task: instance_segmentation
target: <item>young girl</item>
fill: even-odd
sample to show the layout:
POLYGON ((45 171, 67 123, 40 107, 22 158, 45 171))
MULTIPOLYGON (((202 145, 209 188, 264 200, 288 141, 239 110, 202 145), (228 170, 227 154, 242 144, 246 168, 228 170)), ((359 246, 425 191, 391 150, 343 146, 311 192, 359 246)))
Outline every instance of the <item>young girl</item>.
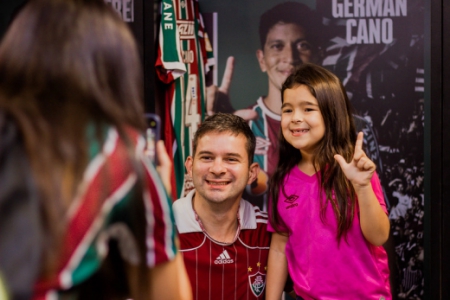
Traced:
POLYGON ((271 198, 269 230, 273 232, 269 255, 266 299, 280 299, 288 272, 292 278, 297 299, 391 299, 389 280, 389 271, 386 252, 381 245, 387 240, 389 233, 389 222, 380 184, 374 164, 362 150, 363 138, 362 132, 357 135, 353 121, 350 104, 343 86, 337 77, 322 67, 306 63, 289 76, 282 87, 282 101, 281 134, 279 140, 279 163, 270 183, 270 194, 271 198))

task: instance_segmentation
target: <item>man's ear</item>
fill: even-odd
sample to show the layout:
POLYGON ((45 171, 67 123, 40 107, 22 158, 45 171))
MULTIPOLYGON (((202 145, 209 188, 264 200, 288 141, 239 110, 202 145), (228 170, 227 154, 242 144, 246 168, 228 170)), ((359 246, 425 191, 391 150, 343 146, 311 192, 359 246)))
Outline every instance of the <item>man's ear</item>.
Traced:
POLYGON ((256 179, 260 171, 260 167, 258 163, 255 162, 251 164, 249 168, 249 178, 247 184, 249 184, 253 183, 256 179))
POLYGON ((192 156, 188 156, 185 162, 185 167, 189 175, 192 179, 192 170, 193 160, 192 156))
POLYGON ((259 49, 256 52, 256 56, 258 60, 260 68, 262 72, 266 72, 267 70, 264 58, 264 54, 263 50, 259 49))

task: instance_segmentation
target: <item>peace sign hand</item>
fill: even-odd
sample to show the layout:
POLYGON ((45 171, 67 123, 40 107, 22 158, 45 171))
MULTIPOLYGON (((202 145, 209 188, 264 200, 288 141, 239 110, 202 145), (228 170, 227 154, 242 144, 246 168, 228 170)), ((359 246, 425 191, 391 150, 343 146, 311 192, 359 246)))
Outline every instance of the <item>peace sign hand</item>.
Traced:
POLYGON ((337 154, 334 157, 339 164, 344 173, 348 180, 352 183, 355 188, 360 187, 369 186, 372 176, 376 169, 376 165, 370 160, 362 149, 364 132, 359 132, 357 138, 355 146, 355 151, 351 162, 347 163, 341 155, 337 154))
POLYGON ((232 105, 230 100, 229 93, 230 88, 232 80, 234 69, 234 57, 228 57, 224 73, 220 87, 213 85, 208 86, 206 89, 206 107, 208 115, 212 115, 218 112, 232 113, 241 117, 247 121, 255 119, 258 117, 257 113, 251 109, 245 109, 235 110, 232 105))

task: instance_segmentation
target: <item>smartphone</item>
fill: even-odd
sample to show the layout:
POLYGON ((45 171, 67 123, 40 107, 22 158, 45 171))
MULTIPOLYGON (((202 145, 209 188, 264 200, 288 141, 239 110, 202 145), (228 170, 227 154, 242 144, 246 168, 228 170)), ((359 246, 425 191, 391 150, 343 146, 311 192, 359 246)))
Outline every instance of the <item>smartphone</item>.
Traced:
POLYGON ((156 164, 156 143, 160 138, 160 131, 161 123, 160 118, 157 114, 150 113, 145 114, 146 124, 145 138, 146 138, 145 154, 150 158, 150 160, 156 164))

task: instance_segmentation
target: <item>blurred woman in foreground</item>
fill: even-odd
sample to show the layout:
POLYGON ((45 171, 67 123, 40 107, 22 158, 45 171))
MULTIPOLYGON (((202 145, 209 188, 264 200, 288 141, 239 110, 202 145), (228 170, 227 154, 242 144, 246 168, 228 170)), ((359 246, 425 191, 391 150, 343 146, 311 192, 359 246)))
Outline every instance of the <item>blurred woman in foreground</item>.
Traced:
MULTIPOLYGON (((36 194, 38 211, 34 210, 37 221, 29 228, 42 234, 39 244, 28 245, 28 255, 41 253, 36 269, 38 278, 33 288, 34 299, 174 299, 191 299, 191 293, 180 255, 177 251, 175 231, 172 220, 171 204, 154 168, 143 155, 144 140, 141 135, 144 129, 141 68, 134 39, 128 28, 114 11, 101 0, 30 0, 18 14, 5 35, 0 48, 0 132, 12 132, 12 144, 20 151, 3 151, 4 155, 22 154, 22 160, 28 162, 31 175, 21 188, 31 180, 33 184, 27 184, 28 194, 36 194), (35 185, 36 192, 31 191, 35 185)), ((16 253, 3 251, 0 268, 6 287, 14 285, 14 276, 8 276, 7 260, 16 253)), ((11 192, 1 202, 17 203, 17 196, 28 198, 26 193, 11 192)), ((10 243, 29 239, 27 235, 15 236, 15 241, 2 241, 2 248, 10 243)), ((159 157, 168 162, 168 157, 159 144, 159 157)), ((17 265, 17 259, 14 268, 32 268, 28 265, 17 265)), ((26 287, 17 288, 22 295, 26 294, 26 287)), ((16 291, 9 288, 13 299, 16 291)))

